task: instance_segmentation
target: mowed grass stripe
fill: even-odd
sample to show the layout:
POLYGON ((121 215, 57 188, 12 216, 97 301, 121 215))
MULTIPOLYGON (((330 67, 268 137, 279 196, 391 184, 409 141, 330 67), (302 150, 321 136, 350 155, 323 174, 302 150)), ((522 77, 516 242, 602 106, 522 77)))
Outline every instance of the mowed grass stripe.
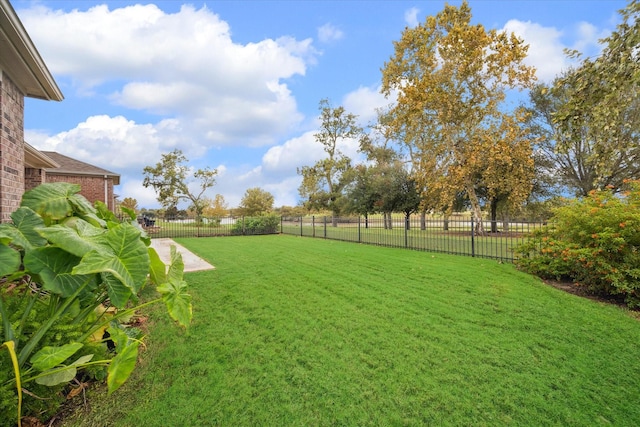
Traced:
POLYGON ((622 310, 565 294, 515 270, 513 266, 491 261, 288 236, 261 236, 211 239, 182 239, 178 241, 215 265, 216 270, 187 275, 194 297, 194 322, 189 336, 180 335, 159 311, 152 313, 151 339, 141 367, 119 394, 117 406, 109 399, 98 400, 91 417, 79 425, 161 426, 194 425, 264 426, 387 425, 640 425, 639 322, 622 310), (109 425, 101 411, 110 406, 109 425))

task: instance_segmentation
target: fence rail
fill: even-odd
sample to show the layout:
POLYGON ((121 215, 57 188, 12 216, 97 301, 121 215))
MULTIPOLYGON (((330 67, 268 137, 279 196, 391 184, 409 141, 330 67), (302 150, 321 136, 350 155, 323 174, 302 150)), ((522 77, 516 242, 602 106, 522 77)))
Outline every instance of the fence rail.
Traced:
POLYGON ((199 219, 193 218, 159 218, 139 217, 138 222, 151 238, 207 237, 242 235, 250 235, 275 234, 280 233, 281 223, 280 217, 276 216, 269 216, 265 217, 242 217, 208 218, 204 217, 199 219))
POLYGON ((513 262, 515 258, 514 248, 525 242, 531 232, 544 224, 537 222, 497 222, 483 221, 484 233, 478 235, 470 218, 438 219, 424 219, 419 216, 413 216, 406 218, 402 215, 390 219, 357 217, 353 218, 312 217, 282 218, 281 233, 303 236, 346 241, 383 246, 495 259, 507 262, 513 262))
POLYGON ((285 217, 270 216, 266 217, 201 218, 199 221, 193 218, 175 219, 151 218, 142 218, 138 221, 151 238, 208 237, 242 235, 275 234, 279 233, 306 237, 330 239, 374 245, 495 259, 511 263, 515 258, 514 248, 525 242, 531 232, 543 225, 539 222, 514 221, 508 222, 483 221, 484 233, 478 235, 471 218, 423 218, 417 215, 406 218, 402 214, 385 220, 381 217, 350 217, 340 218, 325 216, 285 217))

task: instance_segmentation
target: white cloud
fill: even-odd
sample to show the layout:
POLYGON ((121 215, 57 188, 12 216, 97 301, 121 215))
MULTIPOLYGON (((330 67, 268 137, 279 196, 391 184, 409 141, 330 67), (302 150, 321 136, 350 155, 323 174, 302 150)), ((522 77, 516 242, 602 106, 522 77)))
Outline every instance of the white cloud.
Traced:
POLYGON ((404 18, 404 19, 408 27, 412 28, 417 27, 419 23, 418 20, 419 9, 415 7, 413 7, 405 11, 404 18))
POLYGON ((106 115, 90 116, 71 130, 47 137, 38 133, 26 133, 27 141, 36 148, 48 151, 56 151, 82 161, 122 174, 141 174, 143 167, 159 161, 160 154, 177 148, 182 150, 187 157, 204 155, 204 148, 195 144, 183 134, 180 122, 174 119, 163 120, 156 124, 138 124, 122 116, 111 117, 106 115))
POLYGON ((318 28, 318 38, 321 42, 326 43, 342 39, 344 35, 342 31, 333 25, 328 23, 318 28))
POLYGON ((283 206, 296 206, 298 203, 298 189, 301 183, 301 177, 296 175, 285 179, 273 184, 267 184, 263 189, 271 193, 274 197, 274 206, 278 207, 283 206))
POLYGON ((599 29, 595 26, 587 22, 580 22, 577 26, 576 32, 578 37, 572 48, 584 53, 588 56, 594 53, 600 52, 601 48, 598 41, 606 37, 610 34, 610 31, 605 29, 599 29))
POLYGON ((525 41, 529 46, 528 54, 525 63, 536 67, 538 80, 547 82, 551 80, 563 70, 567 69, 570 63, 563 50, 566 46, 562 44, 561 40, 563 33, 555 28, 551 27, 544 27, 539 24, 528 21, 527 22, 511 19, 505 25, 503 30, 514 33, 525 41))
POLYGON ((525 62, 536 67, 538 79, 544 82, 548 82, 565 70, 576 63, 574 59, 568 58, 564 52, 565 49, 575 49, 589 56, 597 55, 603 47, 597 41, 605 37, 611 32, 607 29, 599 29, 590 23, 580 22, 576 27, 559 30, 553 27, 546 27, 530 21, 521 21, 513 19, 506 23, 502 30, 514 33, 525 41, 529 46, 528 56, 525 62))
POLYGON ((380 87, 366 87, 362 86, 357 89, 347 94, 344 98, 343 103, 346 111, 354 114, 358 116, 358 120, 361 126, 366 126, 377 119, 377 110, 386 107, 390 102, 380 91, 380 87))
POLYGON ((265 171, 274 174, 287 174, 296 173, 296 168, 306 165, 311 165, 324 156, 323 146, 315 141, 314 135, 315 131, 309 131, 298 137, 288 140, 283 144, 272 147, 262 156, 262 166, 265 171))
MULTIPOLYGON (((40 6, 21 11, 21 18, 56 79, 69 78, 78 91, 87 96, 104 96, 114 103, 128 108, 180 119, 183 131, 194 139, 206 136, 200 143, 215 146, 235 144, 256 146, 270 144, 303 119, 285 80, 296 75, 305 75, 308 64, 314 63, 317 52, 309 39, 299 41, 289 37, 262 40, 254 43, 238 44, 232 40, 229 25, 205 7, 198 9, 185 4, 177 13, 166 13, 153 4, 129 6, 111 10, 106 5, 96 6, 84 11, 61 12, 40 6)), ((332 33, 334 37, 340 35, 337 30, 332 33)))
POLYGON ((157 195, 151 187, 147 188, 143 187, 142 180, 127 180, 125 181, 121 181, 120 185, 114 188, 115 193, 119 195, 119 200, 122 200, 127 197, 134 198, 138 203, 138 207, 143 208, 158 208, 159 204, 156 199, 157 195))

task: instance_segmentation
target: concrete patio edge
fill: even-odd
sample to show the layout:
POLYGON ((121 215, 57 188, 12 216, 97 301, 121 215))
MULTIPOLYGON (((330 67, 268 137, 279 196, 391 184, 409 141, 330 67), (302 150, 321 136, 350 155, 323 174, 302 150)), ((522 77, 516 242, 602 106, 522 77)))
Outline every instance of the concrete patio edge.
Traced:
POLYGON ((160 238, 156 239, 151 239, 151 244, 150 246, 154 248, 162 261, 166 264, 170 264, 170 246, 175 246, 177 251, 181 253, 184 264, 184 272, 189 272, 216 269, 211 264, 194 254, 190 251, 169 238, 160 238))

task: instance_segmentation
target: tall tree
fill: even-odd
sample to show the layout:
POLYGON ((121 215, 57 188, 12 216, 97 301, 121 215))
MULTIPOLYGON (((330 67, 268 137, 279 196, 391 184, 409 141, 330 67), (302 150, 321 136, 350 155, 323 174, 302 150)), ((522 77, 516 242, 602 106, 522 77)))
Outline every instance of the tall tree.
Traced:
POLYGON ((476 167, 476 173, 479 178, 478 191, 485 199, 490 208, 491 232, 497 232, 497 209, 499 204, 503 205, 505 212, 514 210, 527 199, 531 192, 535 175, 535 161, 530 138, 530 132, 527 125, 526 111, 519 109, 515 116, 503 115, 500 122, 496 124, 495 128, 489 126, 489 131, 481 142, 485 156, 481 157, 476 167))
POLYGON ((353 177, 345 189, 347 202, 344 209, 346 213, 354 213, 364 216, 365 222, 365 228, 369 228, 369 215, 377 210, 376 205, 380 198, 380 194, 378 190, 374 185, 375 167, 362 164, 358 164, 353 169, 353 177))
POLYGON ((203 214, 209 217, 219 218, 223 217, 228 214, 228 206, 222 194, 216 194, 213 200, 206 199, 206 206, 203 211, 203 214))
POLYGON ((127 197, 125 198, 124 198, 120 204, 121 206, 132 210, 136 213, 139 209, 137 200, 135 198, 127 197))
MULTIPOLYGON (((534 79, 534 69, 523 64, 528 47, 514 35, 494 30, 486 31, 482 25, 471 25, 471 9, 465 0, 459 7, 446 5, 443 11, 427 18, 425 23, 404 31, 400 41, 394 42, 395 53, 384 66, 382 91, 387 97, 395 90, 398 94, 397 103, 389 112, 388 125, 405 138, 405 143, 411 146, 414 154, 414 174, 419 188, 423 189, 426 201, 435 207, 450 206, 461 189, 468 195, 478 232, 483 232, 480 199, 477 192, 479 183, 492 190, 494 182, 483 182, 482 170, 478 167, 481 159, 493 155, 495 151, 487 151, 487 142, 510 134, 504 130, 519 116, 506 114, 501 108, 508 89, 529 87, 534 79)), ((523 148, 524 144, 506 145, 509 150, 523 148)), ((510 153, 500 152, 506 157, 510 153)))
POLYGON ((409 230, 409 218, 411 214, 417 212, 420 206, 421 199, 414 180, 401 162, 397 161, 386 166, 382 171, 378 178, 378 186, 381 196, 379 202, 380 208, 386 215, 385 228, 392 228, 391 212, 403 212, 405 216, 405 227, 409 230))
POLYGON ((530 125, 535 141, 538 180, 544 188, 558 185, 573 192, 579 196, 585 196, 594 189, 596 181, 605 181, 607 186, 611 181, 596 178, 597 174, 596 166, 594 162, 594 140, 587 139, 584 131, 581 138, 565 138, 563 133, 555 122, 554 117, 563 104, 567 101, 567 94, 557 80, 554 83, 555 89, 545 84, 538 84, 530 93, 530 104, 527 108, 529 113, 530 125))
POLYGON ((242 199, 241 200, 240 207, 245 215, 250 216, 258 216, 273 211, 274 197, 271 193, 256 187, 254 188, 247 189, 242 199))
MULTIPOLYGON (((541 110, 544 102, 548 102, 552 112, 555 142, 554 151, 558 153, 557 159, 562 160, 561 169, 565 178, 582 195, 587 195, 591 190, 612 187, 617 192, 623 185, 625 179, 640 179, 640 50, 640 2, 633 0, 621 12, 623 21, 611 35, 602 40, 604 47, 602 53, 594 59, 584 58, 578 68, 568 71, 554 82, 553 93, 544 98, 543 88, 538 95, 541 99, 537 106, 541 110)), ((580 59, 580 53, 573 51, 571 56, 580 59)))
POLYGON ((327 99, 322 99, 319 104, 321 122, 319 131, 314 135, 316 141, 322 144, 326 157, 311 166, 304 166, 296 170, 302 177, 302 182, 299 188, 299 194, 305 201, 307 208, 316 209, 327 209, 331 211, 334 217, 333 224, 337 225, 336 221, 342 209, 343 203, 343 190, 348 182, 348 172, 351 167, 351 159, 342 153, 338 147, 340 142, 351 139, 361 139, 363 135, 363 129, 357 125, 355 114, 347 113, 342 106, 333 108, 327 99))
POLYGON ((180 200, 189 200, 199 220, 206 205, 203 198, 205 191, 214 185, 217 170, 208 168, 199 169, 192 173, 187 164, 188 160, 178 148, 169 153, 162 154, 161 161, 154 166, 146 166, 143 171, 144 176, 143 185, 146 188, 150 186, 158 193, 157 199, 164 208, 176 207, 180 200), (189 188, 192 182, 196 190, 189 188))

